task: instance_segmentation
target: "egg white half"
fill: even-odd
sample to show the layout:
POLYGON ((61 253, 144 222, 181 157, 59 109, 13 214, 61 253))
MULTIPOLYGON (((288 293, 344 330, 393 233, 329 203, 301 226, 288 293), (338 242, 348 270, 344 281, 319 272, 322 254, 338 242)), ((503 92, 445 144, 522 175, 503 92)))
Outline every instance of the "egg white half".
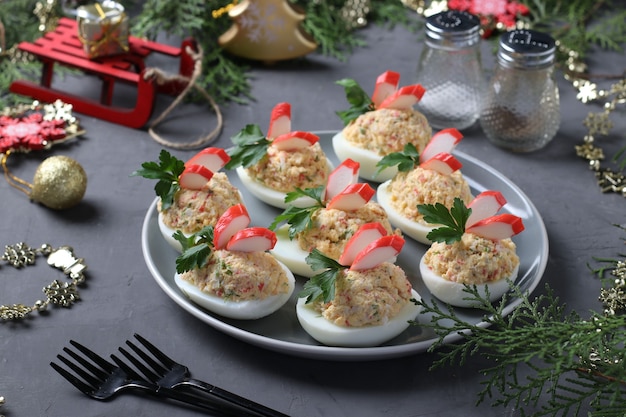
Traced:
MULTIPOLYGON (((442 301, 456 307, 474 307, 472 301, 464 299, 471 295, 464 291, 465 286, 463 284, 450 281, 437 274, 429 267, 424 263, 424 255, 420 261, 420 271, 422 279, 424 283, 433 296, 442 301)), ((486 297, 486 288, 488 288, 490 296, 489 298, 492 302, 499 299, 509 290, 510 286, 509 281, 513 283, 518 274, 519 268, 519 264, 509 276, 499 280, 477 285, 476 288, 481 297, 486 297)))
POLYGON ((288 278, 289 286, 288 292, 267 297, 261 300, 230 301, 204 292, 194 285, 181 278, 179 273, 175 275, 175 281, 180 290, 193 302, 212 312, 228 318, 246 320, 251 320, 261 318, 270 315, 285 305, 293 293, 295 286, 295 279, 293 275, 285 265, 280 263, 288 278))
POLYGON ((373 151, 357 147, 347 141, 342 131, 333 136, 332 141, 333 148, 338 158, 342 161, 349 158, 360 163, 359 176, 369 181, 381 183, 394 177, 398 171, 396 167, 387 167, 377 175, 378 167, 375 165, 383 158, 379 154, 373 151))
MULTIPOLYGON (((166 225, 163 220, 163 214, 159 212, 158 217, 158 225, 161 233, 168 244, 178 252, 182 252, 182 246, 177 240, 173 238, 173 234, 177 231, 176 230, 166 225)), ((189 236, 187 233, 185 236, 189 236)))
POLYGON ((289 239, 289 225, 284 225, 276 230, 277 241, 274 248, 269 252, 278 260, 287 266, 294 274, 309 278, 317 274, 320 271, 313 271, 305 260, 309 253, 301 249, 296 239, 292 240, 289 239))
MULTIPOLYGON (((377 346, 399 335, 410 325, 409 321, 414 320, 419 313, 421 307, 410 301, 401 309, 398 315, 392 318, 385 324, 373 326, 353 327, 343 327, 330 322, 313 309, 310 305, 305 304, 307 298, 299 298, 296 305, 297 317, 302 327, 309 335, 322 344, 330 346, 355 347, 366 347, 377 346)), ((412 298, 421 299, 416 291, 412 289, 412 298)))
POLYGON ((388 189, 391 181, 389 180, 377 187, 377 192, 376 197, 377 201, 383 208, 387 214, 389 220, 392 225, 398 228, 405 234, 419 242, 430 246, 433 243, 425 236, 438 226, 436 225, 426 225, 408 218, 404 216, 393 208, 391 204, 391 194, 388 189))
MULTIPOLYGON (((256 181, 248 174, 246 169, 240 166, 236 168, 236 172, 241 181, 248 191, 260 200, 270 205, 279 208, 284 209, 288 206, 284 201, 287 192, 278 191, 270 188, 256 181)), ((308 207, 313 205, 317 202, 309 197, 301 197, 288 204, 298 207, 308 207)), ((334 169, 333 165, 328 159, 327 162, 329 172, 334 169)))

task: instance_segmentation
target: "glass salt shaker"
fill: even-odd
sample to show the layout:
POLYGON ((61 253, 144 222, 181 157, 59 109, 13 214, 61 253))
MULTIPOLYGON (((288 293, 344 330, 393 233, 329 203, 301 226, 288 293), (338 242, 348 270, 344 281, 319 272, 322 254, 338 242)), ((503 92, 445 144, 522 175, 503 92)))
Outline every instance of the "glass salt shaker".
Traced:
POLYGON ((450 10, 427 17, 425 29, 425 45, 418 63, 416 81, 424 87, 427 91, 415 107, 426 116, 430 125, 436 128, 456 128, 460 130, 472 126, 479 119, 481 95, 484 89, 484 83, 480 55, 480 20, 475 16, 466 12, 450 10))
POLYGON ((554 77, 555 41, 550 35, 532 30, 515 30, 501 35, 494 74, 486 91, 480 119, 480 123, 488 139, 495 145, 516 152, 528 152, 541 149, 553 139, 560 125, 560 104, 558 87, 554 77))

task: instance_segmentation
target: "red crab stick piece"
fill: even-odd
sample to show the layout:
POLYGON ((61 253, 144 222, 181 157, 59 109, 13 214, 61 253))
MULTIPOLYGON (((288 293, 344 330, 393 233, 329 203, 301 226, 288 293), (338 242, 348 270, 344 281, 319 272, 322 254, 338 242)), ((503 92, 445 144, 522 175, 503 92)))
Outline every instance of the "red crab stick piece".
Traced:
POLYGON ((377 77, 374 90, 371 98, 376 108, 388 97, 396 91, 399 83, 400 75, 399 73, 392 71, 386 71, 377 77))
POLYGON ((460 131, 454 128, 448 128, 440 131, 434 135, 431 138, 420 155, 420 162, 424 162, 428 160, 439 153, 445 152, 446 153, 451 153, 456 146, 461 140, 463 136, 460 131))
POLYGON ((330 173, 328 179, 325 191, 325 196, 324 200, 328 201, 344 190, 349 185, 358 183, 358 178, 360 166, 360 163, 348 158, 345 160, 330 173))
POLYGON ((352 211, 357 210, 369 202, 375 193, 375 191, 368 183, 358 183, 356 184, 352 184, 347 187, 340 193, 330 200, 326 207, 328 209, 335 209, 345 211, 352 211))
POLYGON ((268 139, 272 139, 284 134, 291 132, 291 107, 289 103, 284 102, 282 103, 278 103, 273 109, 271 113, 269 126, 267 136, 268 139))
POLYGON ((180 187, 184 189, 195 190, 199 190, 203 188, 206 184, 213 176, 213 172, 205 167, 201 165, 190 165, 186 166, 184 170, 179 177, 179 183, 180 187))
POLYGON ((466 227, 469 227, 473 225, 477 222, 486 218, 496 215, 497 213, 507 202, 504 196, 498 191, 490 191, 492 190, 482 192, 471 201, 468 206, 472 211, 466 222, 466 227))
POLYGON ((459 161, 451 154, 442 152, 436 155, 425 162, 420 164, 420 168, 426 169, 433 170, 445 175, 449 175, 458 170, 462 167, 461 161, 459 161))
POLYGON ((279 150, 288 151, 292 151, 305 148, 313 145, 319 141, 319 136, 312 133, 299 131, 293 131, 276 137, 272 140, 271 145, 272 146, 279 150))
POLYGON ((213 245, 216 250, 223 249, 234 234, 239 231, 247 227, 250 223, 250 217, 245 206, 242 204, 238 204, 228 208, 219 218, 214 227, 213 245))
POLYGON ((368 246, 358 253, 349 269, 358 271, 371 269, 396 257, 401 251, 405 241, 402 237, 395 235, 388 235, 382 237, 371 243, 368 246))
POLYGON ((386 98, 378 107, 379 109, 385 108, 403 110, 411 109, 416 103, 420 101, 426 90, 419 84, 406 86, 400 88, 394 93, 386 98))
POLYGON ((524 227, 522 219, 517 216, 508 213, 504 213, 486 218, 479 221, 472 226, 466 229, 466 233, 472 233, 487 239, 494 240, 500 240, 511 237, 523 231, 524 227))
POLYGON ((229 162, 230 157, 223 148, 209 147, 200 151, 187 161, 186 165, 201 165, 210 170, 214 173, 217 172, 229 162))
POLYGON ((341 265, 351 265, 355 259, 356 255, 372 242, 388 234, 386 230, 379 221, 361 225, 357 231, 348 241, 338 261, 341 265))
POLYGON ((238 231, 231 237, 226 246, 226 249, 230 251, 251 252, 264 252, 273 249, 277 241, 275 233, 267 228, 261 227, 250 227, 238 231))

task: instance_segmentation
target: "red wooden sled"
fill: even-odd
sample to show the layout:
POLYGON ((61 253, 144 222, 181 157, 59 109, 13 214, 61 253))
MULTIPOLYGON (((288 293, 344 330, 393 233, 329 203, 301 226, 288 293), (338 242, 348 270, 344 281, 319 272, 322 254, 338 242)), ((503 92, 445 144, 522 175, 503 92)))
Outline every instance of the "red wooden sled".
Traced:
POLYGON ((31 97, 44 102, 52 102, 59 99, 72 105, 74 111, 133 128, 139 128, 145 125, 152 114, 155 96, 159 92, 177 95, 185 86, 182 82, 173 82, 163 85, 157 85, 153 81, 144 79, 145 66, 144 59, 153 52, 179 58, 179 75, 190 77, 194 66, 193 58, 185 51, 188 46, 195 50, 195 43, 191 38, 183 41, 180 48, 129 36, 129 53, 94 59, 88 58, 78 37, 77 21, 66 18, 61 18, 56 29, 32 43, 23 42, 18 45, 19 49, 37 56, 43 64, 42 74, 40 84, 33 83, 25 80, 17 80, 11 84, 10 91, 31 97), (73 67, 100 78, 102 82, 100 101, 81 97, 51 87, 55 63, 73 67), (134 108, 113 106, 112 102, 114 86, 117 81, 137 86, 137 98, 134 108))

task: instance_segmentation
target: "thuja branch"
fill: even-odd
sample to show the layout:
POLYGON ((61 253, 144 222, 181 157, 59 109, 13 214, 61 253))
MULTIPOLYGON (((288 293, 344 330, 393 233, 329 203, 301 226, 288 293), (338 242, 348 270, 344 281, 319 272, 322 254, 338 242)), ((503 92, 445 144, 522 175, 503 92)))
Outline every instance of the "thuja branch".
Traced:
POLYGON ((624 348, 626 341, 624 317, 593 314, 586 321, 574 312, 568 312, 548 286, 545 294, 531 300, 514 286, 510 297, 520 298, 521 302, 507 317, 502 313, 511 298, 506 298, 494 306, 480 296, 475 287, 467 286, 466 290, 468 298, 473 299, 485 315, 484 321, 488 326, 468 323, 458 317, 452 308, 446 308, 436 301, 420 301, 423 314, 431 315, 431 320, 425 326, 432 328, 439 338, 430 350, 440 355, 431 368, 438 368, 448 365, 462 365, 471 357, 479 355, 493 364, 480 372, 485 376, 478 397, 478 403, 489 400, 495 405, 513 406, 525 415, 544 416, 576 416, 591 409, 591 415, 626 415, 626 355, 624 348), (448 337, 460 334, 461 342, 447 345, 448 337))

